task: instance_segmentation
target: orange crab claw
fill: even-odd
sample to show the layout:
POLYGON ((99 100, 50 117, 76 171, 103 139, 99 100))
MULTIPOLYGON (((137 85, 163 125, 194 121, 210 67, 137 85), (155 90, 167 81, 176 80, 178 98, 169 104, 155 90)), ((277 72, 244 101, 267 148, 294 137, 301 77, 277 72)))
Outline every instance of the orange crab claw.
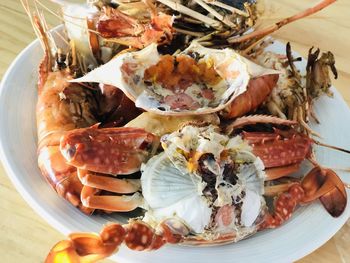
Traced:
POLYGON ((110 128, 99 129, 96 125, 88 128, 77 129, 67 132, 61 139, 60 146, 61 152, 69 164, 78 168, 100 173, 109 174, 130 174, 139 170, 142 163, 146 161, 157 148, 159 143, 158 137, 141 129, 128 127, 110 128))
POLYGON ((316 166, 306 175, 300 183, 294 183, 282 185, 277 187, 279 190, 287 188, 287 190, 283 190, 283 192, 276 197, 274 204, 274 209, 273 213, 267 212, 262 222, 259 226, 259 230, 270 228, 275 228, 279 226, 291 217, 297 206, 297 205, 309 203, 319 198, 321 202, 330 215, 334 217, 339 217, 344 212, 347 202, 347 195, 344 184, 334 171, 330 169, 319 167, 321 166, 316 166))
POLYGON ((347 202, 347 195, 344 184, 334 171, 330 169, 322 168, 318 166, 310 171, 304 178, 301 183, 302 186, 305 192, 305 196, 302 201, 302 203, 307 203, 319 198, 321 202, 327 211, 334 217, 338 217, 342 214, 345 209, 347 202))
POLYGON ((141 251, 157 250, 167 243, 175 244, 181 242, 185 233, 183 232, 184 226, 177 223, 174 227, 169 220, 161 223, 157 228, 157 230, 141 220, 132 220, 127 225, 112 224, 105 227, 100 234, 86 233, 75 233, 70 235, 68 240, 61 241, 54 246, 47 257, 45 263, 91 263, 107 257, 116 252, 121 244, 124 243, 130 250, 141 251))
POLYGON ((91 127, 72 130, 66 133, 61 137, 60 144, 60 152, 65 159, 65 163, 74 167, 77 171, 77 176, 81 183, 80 196, 80 200, 84 206, 90 209, 101 209, 107 211, 132 211, 142 203, 142 197, 138 192, 140 189, 140 183, 138 179, 122 179, 116 178, 116 175, 122 174, 127 175, 139 171, 142 163, 147 161, 155 152, 159 143, 159 138, 151 133, 149 133, 142 129, 129 127, 107 128, 99 129, 98 124, 91 127), (113 193, 106 195, 101 193, 101 189, 113 193), (120 195, 123 194, 133 194, 134 195, 120 195))
POLYGON ((119 245, 123 242, 126 235, 125 229, 119 224, 111 224, 103 229, 100 235, 87 233, 75 233, 70 235, 68 240, 64 240, 59 242, 52 248, 45 261, 45 263, 84 263, 95 262, 109 256, 117 250, 119 245))

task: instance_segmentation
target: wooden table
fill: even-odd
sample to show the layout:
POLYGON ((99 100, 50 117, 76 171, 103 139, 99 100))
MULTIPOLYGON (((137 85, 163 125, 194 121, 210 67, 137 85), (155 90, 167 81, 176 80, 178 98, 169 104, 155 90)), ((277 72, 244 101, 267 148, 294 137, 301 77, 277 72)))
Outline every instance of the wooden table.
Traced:
MULTIPOLYGON (((19 194, 8 179, 0 164, 0 248, 1 262, 43 262, 51 246, 65 237, 50 226, 31 209, 19 194)), ((295 23, 280 30, 275 37, 284 41, 290 41, 293 48, 305 56, 309 47, 314 46, 319 47, 323 50, 331 50, 335 55, 340 77, 334 84, 350 105, 350 53, 349 49, 350 37, 350 1, 338 1, 334 5, 311 17, 295 23)), ((19 52, 35 38, 30 24, 19 2, 15 0, 0 1, 0 79, 11 62, 19 52)), ((323 246, 308 256, 299 261, 304 263, 311 262, 350 262, 350 220, 334 237, 323 246)), ((275 8, 274 18, 280 18, 305 8, 316 2, 309 0, 298 1, 284 0, 279 0, 279 7, 275 8)), ((48 15, 48 21, 51 26, 60 22, 52 16, 48 15)), ((57 10, 52 4, 47 4, 57 10)))

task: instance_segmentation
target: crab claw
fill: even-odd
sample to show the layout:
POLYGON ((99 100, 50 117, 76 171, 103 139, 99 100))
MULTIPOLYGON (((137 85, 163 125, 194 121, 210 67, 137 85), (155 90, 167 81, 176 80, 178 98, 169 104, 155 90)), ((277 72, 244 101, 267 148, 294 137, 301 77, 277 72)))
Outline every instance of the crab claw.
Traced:
POLYGON ((70 263, 76 263, 80 262, 85 263, 94 262, 107 257, 114 253, 124 240, 126 235, 126 232, 122 225, 118 224, 111 224, 103 229, 100 235, 89 233, 75 233, 70 235, 68 240, 64 240, 59 242, 52 248, 45 261, 45 263, 59 263, 63 262, 70 263))
POLYGON ((119 246, 123 243, 131 250, 142 251, 157 250, 167 243, 175 244, 181 242, 184 234, 186 234, 183 226, 168 220, 161 223, 158 227, 159 231, 142 221, 138 220, 131 220, 127 225, 113 224, 104 227, 100 234, 88 233, 75 233, 70 235, 68 240, 61 241, 52 248, 44 263, 91 263, 110 256, 117 251, 119 246))
POLYGON ((301 185, 305 192, 305 196, 302 201, 302 203, 307 203, 319 198, 321 202, 330 215, 334 217, 338 217, 344 212, 347 202, 347 195, 344 184, 341 180, 333 170, 319 167, 315 167, 305 176, 301 183, 301 185))
POLYGON ((98 129, 95 125, 89 128, 78 129, 67 132, 61 139, 60 148, 63 155, 69 164, 78 168, 100 173, 116 175, 117 174, 130 174, 139 170, 142 163, 146 161, 155 151, 158 147, 159 141, 158 137, 141 129, 128 127, 98 129))

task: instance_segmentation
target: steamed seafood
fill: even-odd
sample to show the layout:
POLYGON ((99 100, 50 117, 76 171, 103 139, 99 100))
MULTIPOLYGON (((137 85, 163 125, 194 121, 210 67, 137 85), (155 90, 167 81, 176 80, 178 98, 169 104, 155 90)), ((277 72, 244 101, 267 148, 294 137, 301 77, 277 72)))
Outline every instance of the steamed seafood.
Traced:
POLYGON ((68 241, 62 241, 56 245, 48 256, 48 260, 64 255, 70 258, 98 257, 99 258, 107 256, 123 242, 132 250, 155 250, 167 243, 181 243, 189 245, 207 245, 220 244, 237 241, 263 229, 277 227, 288 220, 298 205, 308 203, 319 198, 331 215, 337 217, 344 211, 346 204, 346 193, 344 185, 333 171, 317 166, 301 180, 295 180, 290 183, 273 186, 271 188, 280 187, 278 192, 265 186, 265 181, 274 180, 295 171, 302 159, 310 156, 311 140, 298 133, 292 127, 296 123, 272 117, 254 117, 244 118, 236 124, 234 128, 241 128, 254 122, 271 123, 291 127, 285 131, 265 132, 241 132, 237 129, 234 136, 229 136, 221 132, 217 126, 198 126, 188 125, 168 135, 163 136, 161 141, 164 152, 154 156, 142 166, 141 187, 144 200, 142 207, 147 210, 142 219, 131 219, 127 225, 113 224, 106 227, 99 236, 81 233, 72 235, 68 241), (269 195, 277 195, 271 209, 267 206, 269 195), (272 148, 275 143, 280 151, 275 151, 270 155, 266 155, 266 150, 272 148), (286 151, 295 157, 290 160, 285 156, 286 151), (296 145, 303 144, 302 151, 296 145), (93 242, 95 245, 84 245, 93 242))
MULTIPOLYGON (((264 36, 293 21, 311 14, 331 4, 335 0, 324 0, 313 8, 264 29, 250 33, 244 32, 256 22, 255 1, 245 1, 240 8, 222 2, 195 0, 191 2, 161 0, 147 1, 101 1, 75 6, 60 0, 70 46, 63 49, 56 49, 41 14, 30 17, 42 42, 46 55, 40 67, 38 108, 39 166, 60 194, 87 214, 96 210, 103 212, 123 212, 141 208, 142 216, 132 219, 125 226, 117 223, 105 227, 100 235, 73 233, 69 240, 58 243, 47 259, 47 263, 61 259, 90 262, 110 255, 123 243, 133 250, 155 250, 167 243, 193 245, 212 245, 238 241, 264 229, 277 227, 289 219, 297 207, 319 199, 331 216, 338 217, 344 212, 347 202, 345 187, 334 171, 319 165, 313 156, 314 143, 325 146, 310 136, 312 132, 306 123, 308 114, 312 115, 312 100, 330 90, 329 68, 336 74, 332 53, 326 53, 318 59, 319 51, 309 54, 306 85, 295 67, 289 44, 286 58, 262 51, 259 44, 264 36), (314 167, 306 176, 289 178, 290 174, 299 171, 303 160, 309 160, 314 167), (253 112, 271 113, 275 109, 282 118, 261 115, 245 116, 253 112), (284 103, 278 108, 276 98, 284 103), (193 24, 198 28, 198 32, 193 32, 193 24)), ((28 2, 24 2, 25 10, 30 13, 28 2)), ((332 146, 333 149, 348 151, 332 146)))
POLYGON ((77 176, 77 169, 71 165, 67 164, 60 151, 59 146, 61 136, 70 130, 78 128, 91 126, 97 122, 95 114, 98 107, 95 98, 95 91, 84 89, 81 85, 77 84, 69 83, 68 80, 73 78, 75 72, 69 71, 69 66, 61 62, 58 56, 55 61, 48 39, 43 34, 45 29, 39 18, 34 17, 33 22, 37 27, 37 31, 42 38, 42 45, 45 51, 45 56, 41 62, 39 68, 38 95, 38 100, 36 108, 36 113, 38 132, 38 165, 43 175, 56 191, 61 196, 75 206, 79 207, 84 213, 91 213, 91 210, 81 205, 80 195, 83 187, 77 176))
MULTIPOLYGON (((52 36, 47 33, 46 23, 38 16, 30 16, 31 20, 35 28, 44 50, 45 55, 39 66, 38 95, 38 100, 36 110, 38 133, 38 165, 44 177, 48 181, 58 194, 85 213, 90 214, 95 210, 83 204, 86 193, 92 189, 87 189, 82 182, 84 180, 76 167, 68 164, 60 150, 60 141, 62 137, 72 130, 91 126, 104 119, 108 120, 109 122, 120 121, 119 119, 113 119, 117 113, 126 116, 124 106, 120 101, 116 100, 116 94, 112 92, 102 94, 98 88, 92 87, 88 88, 76 83, 70 83, 69 80, 77 76, 81 75, 84 70, 78 65, 77 56, 72 47, 71 53, 65 53, 51 43, 52 36), (107 107, 108 101, 119 102, 111 107, 107 107), (104 103, 103 108, 99 103, 104 103), (108 116, 111 112, 113 116, 108 116)), ((132 105, 128 104, 129 116, 133 115, 133 110, 132 105)), ((29 7, 25 5, 26 11, 29 12, 29 7)), ((86 69, 89 64, 84 64, 86 69)), ((130 129, 132 130, 139 131, 139 129, 130 129)), ((90 63, 86 59, 85 63, 90 63)))

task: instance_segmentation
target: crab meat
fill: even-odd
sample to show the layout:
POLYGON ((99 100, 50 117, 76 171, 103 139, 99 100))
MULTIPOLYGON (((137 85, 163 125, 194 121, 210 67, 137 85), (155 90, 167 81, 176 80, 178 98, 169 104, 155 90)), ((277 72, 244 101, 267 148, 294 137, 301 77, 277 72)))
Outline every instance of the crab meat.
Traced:
POLYGON ((238 136, 231 138, 218 132, 217 127, 213 126, 199 127, 189 125, 176 132, 162 137, 162 144, 164 152, 154 157, 142 166, 141 184, 145 202, 148 206, 148 210, 143 220, 152 225, 163 221, 168 218, 174 218, 186 225, 192 235, 212 241, 221 235, 234 233, 233 237, 236 241, 256 231, 259 217, 263 215, 265 210, 265 202, 263 197, 265 176, 263 171, 264 166, 261 160, 252 154, 251 147, 238 136))
POLYGON ((136 106, 151 112, 164 115, 186 115, 214 113, 223 109, 233 101, 236 97, 245 92, 250 78, 278 73, 274 70, 266 69, 251 62, 241 56, 231 49, 218 50, 203 47, 194 41, 187 49, 175 56, 167 55, 160 55, 157 50, 157 44, 152 44, 140 51, 121 54, 104 65, 90 72, 81 78, 72 81, 77 82, 98 82, 115 86, 121 89, 131 100, 135 101, 136 106))
POLYGON ((197 185, 200 184, 200 177, 193 177, 189 174, 184 174, 181 172, 174 166, 165 153, 162 153, 149 161, 147 164, 142 167, 142 174, 141 181, 144 197, 150 207, 150 210, 147 216, 154 219, 159 222, 168 217, 172 217, 174 214, 187 224, 195 233, 202 233, 205 227, 209 224, 212 212, 211 209, 206 201, 197 185))
POLYGON ((140 115, 125 125, 125 127, 129 127, 142 128, 146 131, 154 134, 160 137, 166 134, 171 133, 181 128, 185 124, 190 122, 195 123, 207 123, 215 125, 219 125, 220 121, 219 117, 215 114, 203 115, 181 116, 166 116, 155 114, 149 112, 145 112, 140 115))

